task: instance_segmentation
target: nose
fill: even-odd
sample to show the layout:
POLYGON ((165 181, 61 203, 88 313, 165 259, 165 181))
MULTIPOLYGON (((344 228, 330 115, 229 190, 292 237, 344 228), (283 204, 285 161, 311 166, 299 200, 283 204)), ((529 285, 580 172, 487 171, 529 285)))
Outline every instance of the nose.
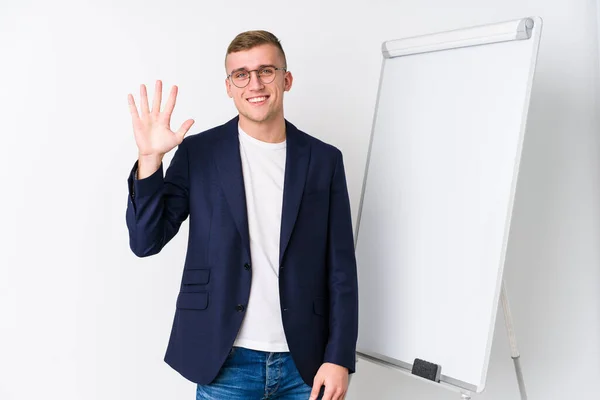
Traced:
POLYGON ((259 90, 263 89, 264 85, 259 78, 258 73, 258 71, 252 71, 248 74, 250 74, 250 81, 248 84, 248 89, 251 90, 259 90))

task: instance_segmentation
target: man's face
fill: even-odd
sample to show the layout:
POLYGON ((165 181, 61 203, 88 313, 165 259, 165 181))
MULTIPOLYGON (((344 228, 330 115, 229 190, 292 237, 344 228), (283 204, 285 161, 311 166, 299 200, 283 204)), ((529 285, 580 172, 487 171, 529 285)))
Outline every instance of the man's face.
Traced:
MULTIPOLYGON (((246 87, 240 88, 234 85, 229 77, 226 80, 227 93, 232 98, 241 117, 256 123, 268 122, 283 116, 283 92, 290 90, 293 79, 291 73, 281 70, 275 70, 273 82, 265 84, 258 79, 257 72, 250 72, 250 80, 246 87)), ((226 59, 227 74, 243 69, 247 71, 257 70, 265 66, 281 68, 285 67, 283 57, 278 48, 270 44, 265 44, 247 50, 229 54, 226 59)))

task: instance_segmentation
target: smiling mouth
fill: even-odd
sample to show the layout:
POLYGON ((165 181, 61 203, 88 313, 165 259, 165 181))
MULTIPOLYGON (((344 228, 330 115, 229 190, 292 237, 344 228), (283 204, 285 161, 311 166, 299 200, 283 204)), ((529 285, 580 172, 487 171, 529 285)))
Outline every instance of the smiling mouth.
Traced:
POLYGON ((258 96, 256 97, 252 97, 247 99, 248 102, 252 104, 260 104, 265 103, 269 96, 258 96))

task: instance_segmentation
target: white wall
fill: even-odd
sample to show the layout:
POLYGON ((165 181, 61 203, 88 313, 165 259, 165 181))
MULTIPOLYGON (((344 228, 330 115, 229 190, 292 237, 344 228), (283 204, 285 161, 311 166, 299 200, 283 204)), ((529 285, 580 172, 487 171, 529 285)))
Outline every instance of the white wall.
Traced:
MULTIPOLYGON (((0 5, 0 120, 2 124, 0 168, 0 325, 0 400, 49 399, 191 399, 195 388, 162 362, 170 328, 186 245, 187 225, 159 256, 138 260, 129 250, 125 223, 126 177, 136 155, 126 101, 127 92, 137 94, 138 84, 163 79, 166 88, 177 83, 181 91, 173 118, 174 126, 191 117, 197 120, 191 131, 198 132, 230 118, 236 112, 224 90, 223 56, 226 46, 239 31, 266 28, 281 37, 296 82, 286 99, 286 116, 304 130, 341 148, 345 155, 354 219, 356 217, 381 62, 380 45, 383 40, 539 14, 545 22, 525 145, 506 276, 530 399, 592 398, 598 396, 597 382, 600 375, 600 214, 600 188, 598 132, 599 55, 596 1, 443 0, 363 1, 359 6, 342 1, 294 3, 211 2, 117 1, 3 1, 0 5)), ((348 399, 457 398, 456 394, 360 360, 348 399)), ((487 400, 519 398, 501 318, 497 328, 486 392, 479 398, 487 400)))

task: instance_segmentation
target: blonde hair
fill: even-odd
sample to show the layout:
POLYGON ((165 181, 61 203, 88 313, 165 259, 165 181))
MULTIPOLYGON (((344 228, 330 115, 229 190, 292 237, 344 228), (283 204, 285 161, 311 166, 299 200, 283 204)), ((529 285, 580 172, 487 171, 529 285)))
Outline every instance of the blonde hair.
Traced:
POLYGON ((275 46, 280 51, 284 61, 284 68, 287 68, 286 56, 279 39, 270 32, 262 30, 252 30, 250 31, 242 32, 235 37, 227 48, 226 59, 229 54, 241 51, 249 50, 255 47, 265 44, 270 44, 275 46))

